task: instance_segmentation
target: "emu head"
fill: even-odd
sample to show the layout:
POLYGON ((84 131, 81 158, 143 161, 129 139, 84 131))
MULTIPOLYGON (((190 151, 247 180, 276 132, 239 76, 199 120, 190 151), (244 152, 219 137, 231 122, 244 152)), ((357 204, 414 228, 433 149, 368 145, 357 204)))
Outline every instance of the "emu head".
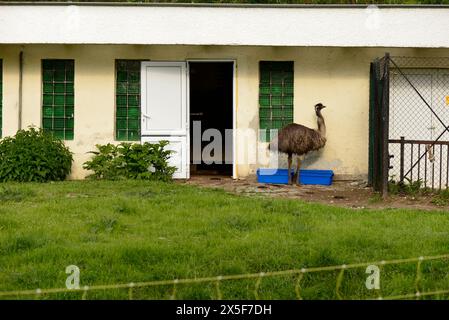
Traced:
POLYGON ((324 108, 326 108, 326 106, 325 106, 321 103, 319 103, 315 105, 315 111, 317 115, 321 113, 319 112, 324 108))

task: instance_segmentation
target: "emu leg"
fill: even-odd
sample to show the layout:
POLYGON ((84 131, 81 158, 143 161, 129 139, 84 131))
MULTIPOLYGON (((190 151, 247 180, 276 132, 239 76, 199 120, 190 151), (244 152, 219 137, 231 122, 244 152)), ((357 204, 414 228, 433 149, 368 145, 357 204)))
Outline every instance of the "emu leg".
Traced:
POLYGON ((297 159, 296 175, 294 176, 296 177, 295 180, 297 186, 300 186, 300 167, 301 161, 299 156, 297 159))
POLYGON ((292 158, 292 154, 288 154, 288 179, 290 186, 293 183, 291 173, 290 175, 291 171, 292 158))

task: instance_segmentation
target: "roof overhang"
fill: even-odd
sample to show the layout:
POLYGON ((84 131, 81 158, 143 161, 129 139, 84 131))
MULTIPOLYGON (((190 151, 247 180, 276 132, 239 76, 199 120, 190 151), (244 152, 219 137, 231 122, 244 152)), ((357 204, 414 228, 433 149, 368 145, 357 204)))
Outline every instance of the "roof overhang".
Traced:
POLYGON ((449 7, 445 6, 432 7, 404 6, 369 7, 363 6, 240 6, 182 5, 124 5, 45 3, 0 3, 0 44, 99 44, 216 45, 286 46, 381 47, 424 47, 433 48, 440 47, 449 48, 449 7))

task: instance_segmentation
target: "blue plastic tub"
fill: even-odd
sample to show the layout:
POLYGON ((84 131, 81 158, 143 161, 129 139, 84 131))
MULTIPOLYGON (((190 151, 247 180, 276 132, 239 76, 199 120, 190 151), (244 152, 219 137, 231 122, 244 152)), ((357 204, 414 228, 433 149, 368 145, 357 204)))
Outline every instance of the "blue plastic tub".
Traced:
POLYGON ((288 184, 289 181, 288 176, 288 169, 282 169, 262 168, 257 170, 257 178, 259 183, 281 184, 288 184))
POLYGON ((300 170, 300 184, 309 185, 331 185, 333 180, 333 176, 334 174, 332 170, 300 170))
MULTIPOLYGON (((334 174, 332 170, 300 170, 300 183, 307 185, 331 185, 333 180, 333 176, 334 174)), ((288 176, 288 169, 279 169, 265 168, 261 168, 257 170, 257 180, 259 183, 278 184, 288 184, 289 181, 288 176)), ((291 175, 293 175, 293 168, 291 171, 291 175)))

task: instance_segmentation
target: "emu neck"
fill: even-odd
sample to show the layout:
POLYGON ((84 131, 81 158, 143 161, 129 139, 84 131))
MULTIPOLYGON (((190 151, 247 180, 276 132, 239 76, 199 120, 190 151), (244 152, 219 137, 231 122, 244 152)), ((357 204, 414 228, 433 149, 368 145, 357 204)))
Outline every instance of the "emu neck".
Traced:
POLYGON ((317 114, 317 118, 318 130, 323 137, 327 136, 326 135, 326 128, 324 119, 321 113, 321 111, 317 111, 316 116, 317 114))

